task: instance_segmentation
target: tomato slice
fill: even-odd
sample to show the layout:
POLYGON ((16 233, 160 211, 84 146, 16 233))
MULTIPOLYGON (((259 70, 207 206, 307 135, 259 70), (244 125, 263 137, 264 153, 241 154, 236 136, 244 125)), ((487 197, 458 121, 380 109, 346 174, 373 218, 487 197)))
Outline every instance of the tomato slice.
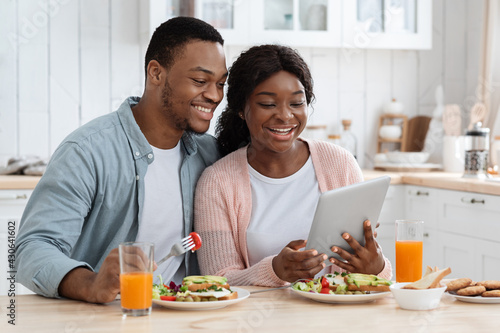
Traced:
POLYGON ((329 286, 330 284, 328 280, 324 277, 322 277, 321 282, 322 288, 330 287, 329 286))
POLYGON ((192 250, 192 251, 199 250, 197 249, 201 248, 202 242, 201 237, 195 232, 191 232, 189 235, 191 236, 195 245, 195 246, 192 250))
POLYGON ((176 300, 176 296, 160 296, 160 299, 166 301, 174 301, 176 300))
POLYGON ((325 287, 321 289, 320 293, 327 294, 331 293, 330 292, 330 288, 329 287, 325 287))

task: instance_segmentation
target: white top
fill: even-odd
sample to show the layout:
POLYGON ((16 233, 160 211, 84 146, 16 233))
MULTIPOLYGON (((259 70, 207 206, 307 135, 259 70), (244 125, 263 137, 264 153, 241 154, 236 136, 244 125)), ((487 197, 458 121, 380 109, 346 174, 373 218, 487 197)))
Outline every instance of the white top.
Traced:
MULTIPOLYGON (((182 159, 182 154, 179 143, 172 149, 164 150, 153 147, 154 160, 148 167, 145 177, 145 193, 143 209, 139 221, 139 227, 137 241, 146 241, 154 243, 154 251, 155 261, 158 261, 170 252, 172 245, 183 238, 183 213, 180 180, 180 170, 182 159)), ((166 285, 172 280, 177 283, 181 282, 185 274, 185 267, 181 264, 185 256, 181 256, 173 257, 161 264, 153 274, 155 283, 158 283, 158 277, 160 273, 166 285)))
POLYGON ((318 200, 321 193, 319 187, 311 157, 310 156, 304 166, 293 175, 283 178, 269 178, 259 173, 248 164, 252 191, 252 213, 246 236, 250 265, 253 266, 264 258, 272 255, 276 255, 291 241, 301 239, 306 240, 309 234, 318 200))

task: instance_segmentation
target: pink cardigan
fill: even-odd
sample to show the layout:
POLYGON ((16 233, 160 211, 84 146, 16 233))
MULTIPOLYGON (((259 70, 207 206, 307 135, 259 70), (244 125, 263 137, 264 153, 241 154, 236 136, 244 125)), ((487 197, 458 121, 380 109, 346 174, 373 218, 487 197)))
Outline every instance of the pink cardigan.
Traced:
MULTIPOLYGON (((276 276, 272 267, 273 256, 266 257, 250 268, 246 240, 246 231, 250 221, 252 208, 251 195, 251 187, 247 163, 247 146, 228 155, 205 170, 198 181, 195 198, 195 229, 201 236, 203 243, 202 247, 197 251, 201 272, 203 274, 226 276, 230 285, 255 285, 275 287, 288 284, 276 276)), ((352 155, 342 148, 322 141, 314 141, 304 140, 308 144, 321 193, 322 192, 362 181, 362 173, 356 161, 352 155)), ((385 266, 379 276, 389 279, 392 277, 390 260, 385 259, 385 266)), ((342 271, 338 266, 333 265, 333 270, 342 271)))

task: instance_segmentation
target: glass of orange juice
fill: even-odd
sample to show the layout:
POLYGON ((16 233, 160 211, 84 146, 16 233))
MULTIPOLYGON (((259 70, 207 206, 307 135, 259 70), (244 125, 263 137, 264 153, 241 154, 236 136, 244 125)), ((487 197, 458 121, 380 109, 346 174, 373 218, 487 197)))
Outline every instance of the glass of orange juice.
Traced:
POLYGON ((146 242, 126 242, 119 245, 120 277, 121 307, 123 315, 139 316, 150 315, 152 307, 152 288, 153 278, 154 244, 146 242))
POLYGON ((423 221, 419 220, 396 220, 396 282, 413 282, 419 280, 422 276, 423 236, 423 221))

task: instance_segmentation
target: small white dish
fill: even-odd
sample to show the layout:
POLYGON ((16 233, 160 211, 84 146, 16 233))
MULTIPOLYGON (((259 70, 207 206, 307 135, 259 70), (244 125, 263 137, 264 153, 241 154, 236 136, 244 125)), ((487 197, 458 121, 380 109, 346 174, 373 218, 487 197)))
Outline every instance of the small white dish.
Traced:
POLYGON ((442 296, 446 290, 446 286, 438 288, 425 289, 421 290, 409 289, 402 289, 402 287, 410 283, 396 283, 392 285, 391 284, 390 289, 399 306, 403 309, 410 310, 429 310, 434 309, 438 307, 442 296))
POLYGON ((388 161, 392 163, 407 164, 424 164, 429 158, 430 154, 427 152, 404 152, 394 151, 392 152, 388 152, 386 153, 388 161))

